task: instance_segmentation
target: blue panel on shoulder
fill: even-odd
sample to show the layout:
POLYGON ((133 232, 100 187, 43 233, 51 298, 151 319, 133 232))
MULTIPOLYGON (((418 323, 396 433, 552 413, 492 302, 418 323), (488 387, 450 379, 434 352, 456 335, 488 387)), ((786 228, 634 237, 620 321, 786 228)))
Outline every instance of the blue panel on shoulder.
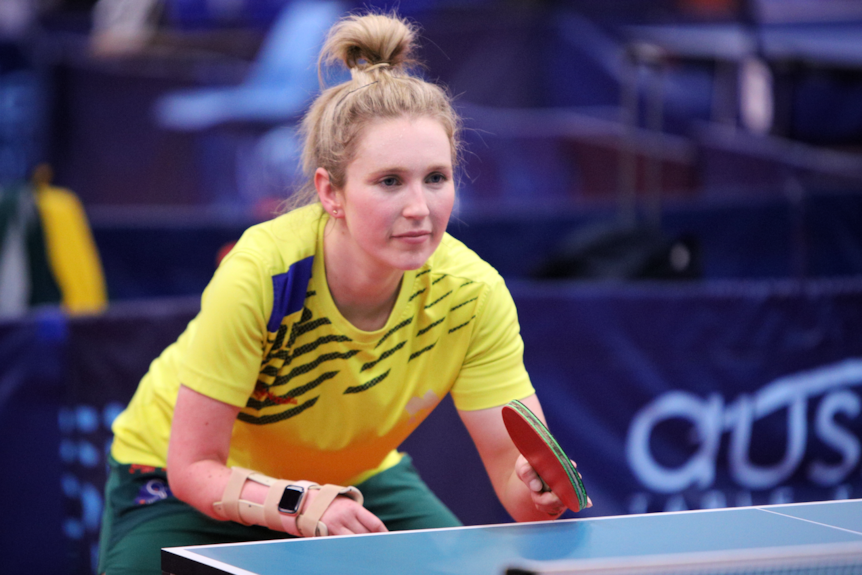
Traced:
POLYGON ((274 298, 272 313, 267 326, 269 332, 277 331, 284 317, 285 317, 303 309, 308 283, 311 277, 314 257, 310 257, 292 264, 287 272, 272 277, 274 298))

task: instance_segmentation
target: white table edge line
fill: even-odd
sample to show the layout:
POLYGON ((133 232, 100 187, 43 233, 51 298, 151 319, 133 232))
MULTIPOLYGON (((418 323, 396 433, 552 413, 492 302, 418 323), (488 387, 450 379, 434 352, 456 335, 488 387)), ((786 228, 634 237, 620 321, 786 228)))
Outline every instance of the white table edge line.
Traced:
POLYGON ((856 531, 849 529, 816 521, 782 513, 769 509, 761 508, 757 508, 761 511, 774 514, 781 516, 817 525, 850 533, 857 535, 862 536, 862 532, 856 531))
POLYGON ((258 574, 205 556, 181 547, 175 548, 166 548, 169 552, 205 565, 223 570, 234 575, 258 575, 258 574))

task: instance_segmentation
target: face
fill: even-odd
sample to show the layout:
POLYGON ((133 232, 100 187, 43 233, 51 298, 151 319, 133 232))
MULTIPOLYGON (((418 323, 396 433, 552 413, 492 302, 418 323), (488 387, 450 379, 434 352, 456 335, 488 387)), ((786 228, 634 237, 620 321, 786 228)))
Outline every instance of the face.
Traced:
POLYGON ((343 189, 334 193, 343 215, 342 223, 346 228, 344 248, 349 250, 353 263, 363 262, 382 271, 408 270, 420 268, 438 247, 447 226, 455 198, 451 145, 440 122, 428 117, 403 118, 375 121, 366 127, 357 147, 355 156, 346 169, 346 181, 343 189))

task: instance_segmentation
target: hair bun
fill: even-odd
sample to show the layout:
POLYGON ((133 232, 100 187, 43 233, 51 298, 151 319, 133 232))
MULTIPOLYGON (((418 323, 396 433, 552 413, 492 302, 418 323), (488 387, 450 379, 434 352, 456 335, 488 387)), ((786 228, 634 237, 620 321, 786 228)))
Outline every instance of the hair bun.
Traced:
POLYGON ((414 63, 413 56, 416 34, 415 27, 402 18, 381 14, 369 14, 365 15, 352 15, 344 18, 332 27, 322 48, 320 59, 322 63, 332 64, 340 61, 350 70, 364 70, 373 66, 380 67, 404 68, 414 63))

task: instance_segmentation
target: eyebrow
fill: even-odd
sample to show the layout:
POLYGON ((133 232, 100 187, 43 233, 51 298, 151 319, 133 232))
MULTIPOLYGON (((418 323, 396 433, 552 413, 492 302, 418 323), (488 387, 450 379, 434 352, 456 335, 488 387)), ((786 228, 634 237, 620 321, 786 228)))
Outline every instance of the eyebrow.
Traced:
MULTIPOLYGON (((411 171, 410 169, 397 166, 393 166, 376 171, 369 175, 370 178, 374 178, 389 174, 403 174, 411 171)), ((427 173, 438 172, 449 172, 453 171, 453 167, 450 165, 438 165, 436 166, 432 166, 427 169, 427 173)))

